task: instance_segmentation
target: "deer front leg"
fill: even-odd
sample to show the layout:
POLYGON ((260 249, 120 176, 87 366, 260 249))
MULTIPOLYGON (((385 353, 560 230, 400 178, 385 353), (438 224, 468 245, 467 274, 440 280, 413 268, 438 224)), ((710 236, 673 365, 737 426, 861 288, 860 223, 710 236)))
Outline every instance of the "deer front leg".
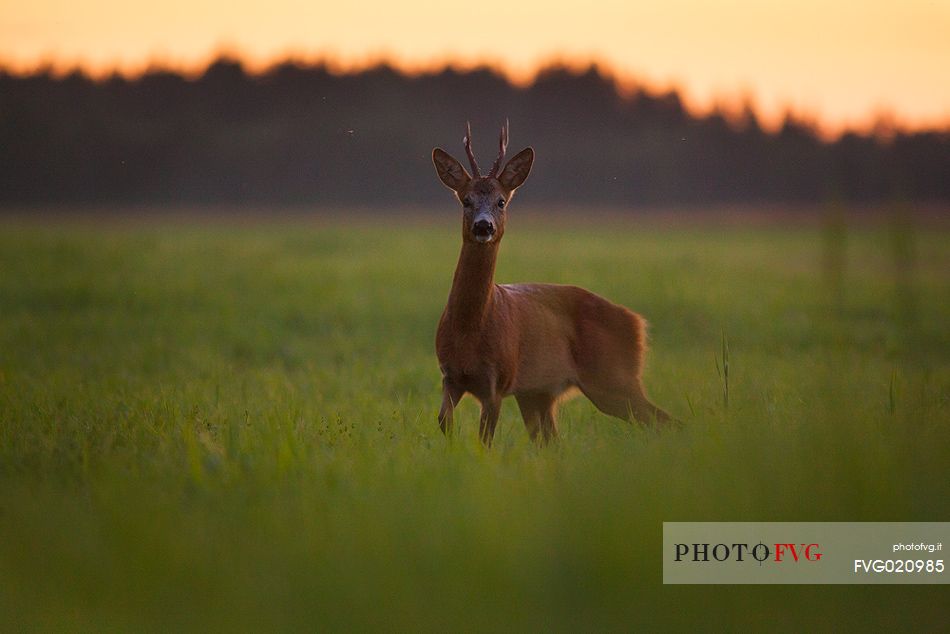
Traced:
POLYGON ((463 395, 463 391, 459 389, 444 378, 443 381, 443 398, 438 418, 440 428, 444 435, 449 435, 453 429, 453 422, 454 408, 463 395))
POLYGON ((491 447, 495 430, 500 413, 501 405, 500 399, 493 397, 491 400, 487 399, 482 404, 482 410, 480 420, 480 436, 481 440, 487 447, 491 447))

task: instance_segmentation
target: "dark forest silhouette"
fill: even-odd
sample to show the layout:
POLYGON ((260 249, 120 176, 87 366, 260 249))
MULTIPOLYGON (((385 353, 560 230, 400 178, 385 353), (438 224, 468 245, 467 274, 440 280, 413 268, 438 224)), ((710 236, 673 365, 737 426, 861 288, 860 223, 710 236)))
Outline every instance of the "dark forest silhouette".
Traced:
POLYGON ((385 65, 341 76, 322 65, 304 66, 286 62, 258 75, 247 74, 239 62, 220 58, 195 79, 165 70, 152 70, 137 78, 112 77, 95 81, 77 71, 62 77, 43 70, 24 77, 0 72, 0 205, 213 204, 400 207, 446 202, 429 160, 432 147, 441 146, 459 157, 465 120, 471 120, 478 155, 493 156, 500 122, 511 119, 512 152, 533 144, 539 156, 525 198, 536 204, 579 205, 642 205, 768 202, 811 203, 834 198, 864 203, 899 197, 919 201, 950 202, 950 130, 874 135, 845 134, 833 142, 822 141, 810 125, 789 117, 777 133, 764 132, 751 109, 737 116, 694 116, 685 109, 678 94, 622 93, 614 79, 594 66, 578 73, 556 66, 541 71, 529 87, 517 87, 492 70, 457 71, 450 68, 413 77, 385 65))

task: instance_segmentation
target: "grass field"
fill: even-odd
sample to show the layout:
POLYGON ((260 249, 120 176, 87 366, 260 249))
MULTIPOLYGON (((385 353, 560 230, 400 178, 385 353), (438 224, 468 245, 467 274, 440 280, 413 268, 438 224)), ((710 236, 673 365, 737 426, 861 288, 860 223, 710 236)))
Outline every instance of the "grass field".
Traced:
POLYGON ((459 249, 458 219, 453 215, 383 222, 319 218, 167 220, 0 221, 0 631, 275 630, 546 630, 731 628, 772 630, 946 627, 947 586, 662 586, 660 556, 663 521, 942 520, 950 516, 950 229, 895 222, 756 226, 611 220, 583 225, 514 213, 501 252, 498 281, 572 282, 641 312, 652 324, 645 384, 654 401, 686 422, 684 431, 655 435, 600 414, 582 398, 562 409, 560 444, 540 450, 529 443, 514 403, 506 401, 493 451, 476 443, 477 406, 463 400, 458 436, 448 443, 435 424, 441 386, 432 343, 459 249), (729 363, 728 392, 720 369, 726 355, 729 363))

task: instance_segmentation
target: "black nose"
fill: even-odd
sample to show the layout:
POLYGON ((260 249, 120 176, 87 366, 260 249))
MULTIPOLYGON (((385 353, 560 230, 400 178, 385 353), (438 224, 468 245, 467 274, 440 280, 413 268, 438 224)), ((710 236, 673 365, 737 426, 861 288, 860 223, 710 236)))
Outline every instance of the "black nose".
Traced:
POLYGON ((495 230, 494 226, 492 222, 487 220, 480 220, 475 222, 473 226, 473 231, 475 235, 484 235, 491 236, 494 234, 495 230))

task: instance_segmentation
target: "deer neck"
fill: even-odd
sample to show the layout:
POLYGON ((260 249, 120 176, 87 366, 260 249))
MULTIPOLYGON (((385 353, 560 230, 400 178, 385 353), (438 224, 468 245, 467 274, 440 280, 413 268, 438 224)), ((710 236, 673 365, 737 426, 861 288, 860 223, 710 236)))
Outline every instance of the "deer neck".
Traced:
POLYGON ((460 324, 479 325, 490 313, 494 300, 494 273, 497 257, 499 242, 495 241, 487 244, 478 244, 465 241, 463 245, 455 272, 446 312, 450 318, 460 324))

